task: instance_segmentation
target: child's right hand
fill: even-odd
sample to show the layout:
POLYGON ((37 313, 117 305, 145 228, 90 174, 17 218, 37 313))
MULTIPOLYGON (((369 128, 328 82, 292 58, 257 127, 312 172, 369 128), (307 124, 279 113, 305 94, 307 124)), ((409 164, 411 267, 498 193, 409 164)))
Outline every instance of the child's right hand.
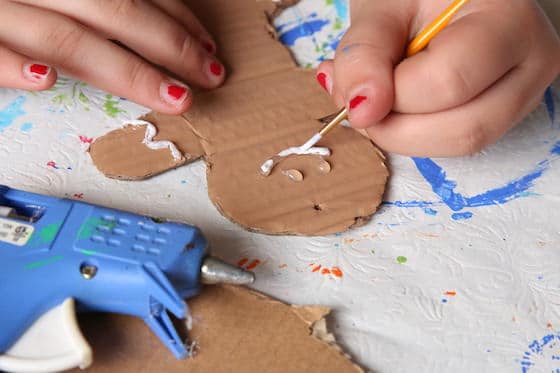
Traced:
POLYGON ((30 90, 42 90, 50 88, 56 81, 57 69, 94 86, 164 113, 178 114, 187 110, 192 101, 192 94, 186 86, 171 78, 171 74, 181 80, 205 88, 214 88, 222 83, 225 75, 223 66, 212 53, 217 49, 213 39, 181 0, 81 0, 77 1, 43 0, 0 0, 0 86, 30 90))

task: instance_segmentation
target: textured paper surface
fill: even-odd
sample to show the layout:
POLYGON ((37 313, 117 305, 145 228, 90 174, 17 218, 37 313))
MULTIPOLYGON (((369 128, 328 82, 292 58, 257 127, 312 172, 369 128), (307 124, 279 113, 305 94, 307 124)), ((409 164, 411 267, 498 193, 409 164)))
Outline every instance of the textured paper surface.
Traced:
MULTIPOLYGON (((338 342, 366 370, 382 373, 432 372, 436 373, 507 372, 550 372, 560 368, 560 229, 560 80, 548 89, 536 111, 497 144, 474 156, 455 159, 418 159, 391 154, 387 157, 393 172, 382 207, 366 225, 340 234, 322 237, 270 236, 248 232, 220 215, 208 197, 205 162, 196 162, 142 182, 124 182, 104 177, 92 164, 87 149, 90 141, 122 125, 123 121, 141 116, 149 110, 62 76, 53 90, 35 93, 0 88, 0 182, 16 188, 197 224, 209 240, 213 253, 230 262, 254 269, 258 279, 253 287, 289 304, 320 304, 334 309, 327 321, 338 342)), ((293 50, 307 64, 327 57, 342 30, 345 0, 304 0, 279 16, 280 36, 288 35, 293 42, 293 50)), ((99 323, 103 333, 112 333, 111 325, 99 323)))
POLYGON ((194 358, 177 360, 172 355, 141 320, 122 316, 97 314, 80 316, 80 324, 94 351, 94 364, 84 372, 98 373, 109 372, 185 372, 193 373, 224 372, 277 372, 358 373, 364 371, 347 358, 337 346, 313 336, 314 325, 330 312, 326 307, 292 307, 242 288, 223 286, 213 286, 204 288, 202 294, 189 301, 193 320, 193 329, 187 336, 199 346, 198 351, 194 358))
MULTIPOLYGON (((322 127, 320 119, 336 110, 329 97, 316 82, 314 72, 297 68, 287 50, 267 32, 267 13, 275 8, 270 2, 212 0, 203 3, 193 2, 193 8, 216 38, 220 48, 220 57, 224 60, 231 75, 223 87, 216 90, 198 93, 193 107, 184 116, 193 131, 185 129, 185 140, 173 135, 167 139, 182 147, 182 141, 196 141, 193 132, 200 141, 208 167, 208 186, 209 196, 220 212, 233 221, 251 230, 272 234, 318 235, 337 233, 367 221, 380 205, 388 175, 383 156, 370 141, 351 129, 339 127, 317 145, 329 147, 332 153, 328 160, 333 170, 325 176, 318 171, 318 158, 314 156, 291 157, 277 166, 269 177, 259 175, 259 168, 262 162, 285 148, 302 144, 322 127), (283 170, 296 169, 303 173, 304 181, 295 183, 282 174, 283 170)), ((98 169, 108 176, 124 179, 135 179, 152 176, 181 165, 164 152, 143 150, 138 145, 138 130, 123 129, 112 132, 93 142, 90 152, 98 169)), ((161 132, 162 140, 172 124, 169 118, 151 114, 152 122, 161 132)))

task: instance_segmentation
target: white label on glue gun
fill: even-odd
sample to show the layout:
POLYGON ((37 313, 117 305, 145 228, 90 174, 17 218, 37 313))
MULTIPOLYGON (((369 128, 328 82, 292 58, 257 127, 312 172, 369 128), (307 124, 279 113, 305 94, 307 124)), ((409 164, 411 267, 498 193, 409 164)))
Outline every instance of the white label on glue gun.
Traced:
POLYGON ((10 220, 8 219, 0 218, 0 241, 20 246, 24 245, 28 242, 32 235, 34 228, 32 225, 24 224, 17 221, 10 220))

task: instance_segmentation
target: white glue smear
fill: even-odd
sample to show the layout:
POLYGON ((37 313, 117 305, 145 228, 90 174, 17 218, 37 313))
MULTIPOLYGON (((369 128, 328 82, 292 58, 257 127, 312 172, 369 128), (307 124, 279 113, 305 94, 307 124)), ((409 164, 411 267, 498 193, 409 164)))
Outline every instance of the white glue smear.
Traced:
POLYGON ((288 148, 280 152, 276 155, 269 159, 264 162, 260 167, 261 174, 264 176, 268 176, 272 171, 275 165, 283 159, 291 155, 309 155, 330 156, 331 152, 329 148, 321 147, 306 147, 307 143, 300 147, 294 147, 288 148))
POLYGON ((145 124, 146 128, 145 136, 143 142, 148 148, 155 150, 168 148, 170 151, 174 160, 178 161, 183 158, 183 154, 181 153, 173 142, 167 140, 153 141, 153 139, 157 133, 157 129, 152 123, 142 120, 131 120, 124 122, 124 125, 128 124, 140 126, 145 124))

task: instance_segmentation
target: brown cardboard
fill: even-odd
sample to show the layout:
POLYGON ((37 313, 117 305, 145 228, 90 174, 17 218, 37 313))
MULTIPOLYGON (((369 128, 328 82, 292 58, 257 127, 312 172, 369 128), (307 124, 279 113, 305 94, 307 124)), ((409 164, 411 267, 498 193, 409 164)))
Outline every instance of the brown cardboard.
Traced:
POLYGON ((129 125, 113 131, 102 137, 95 140, 89 148, 89 152, 99 170, 109 177, 127 180, 145 179, 170 169, 175 168, 194 161, 202 156, 203 152, 199 140, 194 134, 183 118, 179 116, 173 116, 153 112, 139 118, 152 123, 157 123, 158 132, 153 140, 168 140, 174 143, 183 156, 182 160, 175 160, 168 149, 152 150, 142 143, 146 128, 145 126, 129 125))
POLYGON ((193 329, 188 334, 189 339, 199 346, 193 359, 177 360, 141 320, 137 318, 106 314, 80 315, 80 323, 84 335, 94 350, 94 364, 84 373, 135 372, 182 372, 195 373, 250 372, 283 373, 287 372, 326 373, 363 372, 361 368, 353 363, 334 342, 334 338, 324 330, 324 318, 330 311, 325 307, 295 307, 284 304, 243 288, 227 286, 213 286, 205 288, 201 295, 189 300, 193 321, 193 329))
MULTIPOLYGON (((211 0, 202 2, 193 0, 188 3, 217 39, 220 57, 225 63, 230 76, 224 86, 215 90, 196 93, 194 106, 184 116, 189 127, 200 141, 207 164, 209 196, 221 213, 233 221, 251 230, 272 234, 319 235, 340 232, 368 220, 380 203, 388 176, 383 155, 369 140, 351 129, 339 127, 317 145, 331 148, 332 154, 328 159, 332 167, 330 174, 322 175, 317 171, 317 156, 298 156, 289 158, 278 165, 269 177, 259 175, 259 167, 262 162, 282 149, 302 144, 322 126, 320 119, 336 111, 329 97, 316 82, 314 72, 296 67, 288 51, 269 34, 267 14, 272 14, 276 8, 271 1, 239 0, 211 0), (296 169, 304 173, 304 181, 295 184, 282 174, 283 169, 296 169)), ((91 147, 95 150, 98 140, 104 145, 102 158, 99 152, 91 152, 93 160, 100 170, 110 177, 117 177, 114 165, 111 173, 106 171, 109 166, 122 163, 127 165, 119 168, 128 175, 154 175, 177 165, 155 158, 136 164, 134 158, 125 154, 121 148, 126 149, 126 135, 135 143, 134 136, 117 132, 98 139, 91 147)), ((154 116, 152 121, 163 134, 168 123, 154 116)), ((178 138, 166 138, 182 146, 178 138)))

